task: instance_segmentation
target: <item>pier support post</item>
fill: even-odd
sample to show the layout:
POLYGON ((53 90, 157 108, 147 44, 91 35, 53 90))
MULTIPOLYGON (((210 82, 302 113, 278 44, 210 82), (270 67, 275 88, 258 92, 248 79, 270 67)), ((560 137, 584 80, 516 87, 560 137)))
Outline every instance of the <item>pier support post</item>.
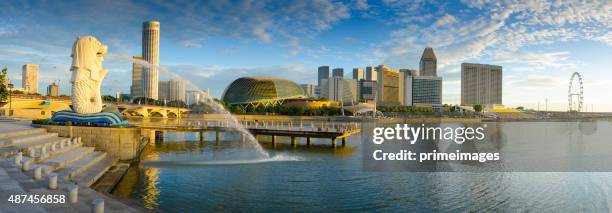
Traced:
POLYGON ((272 144, 275 148, 276 144, 276 136, 274 135, 271 136, 272 144))
POLYGON ((74 184, 75 185, 71 185, 66 189, 68 189, 70 202, 74 204, 74 203, 78 202, 78 185, 74 184))
POLYGON ((202 130, 199 134, 199 140, 200 142, 204 142, 205 140, 205 132, 203 131, 202 130))
POLYGON ((57 189, 57 179, 58 175, 56 174, 50 174, 48 177, 48 188, 51 189, 57 189))
POLYGON ((34 169, 34 174, 35 180, 39 180, 38 181, 42 180, 42 167, 39 166, 34 169))
POLYGON ((216 142, 219 142, 221 137, 221 135, 220 131, 216 131, 216 142))
POLYGON ((163 141, 163 131, 155 131, 155 140, 156 142, 160 142, 163 141))
POLYGON ((291 136, 291 144, 294 148, 297 144, 297 138, 295 136, 291 136))
POLYGON ((307 137, 307 146, 310 146, 311 144, 311 137, 307 137))
POLYGON ((29 171, 32 163, 32 159, 30 159, 28 160, 24 162, 23 162, 22 166, 22 170, 26 172, 29 171))
POLYGON ((336 147, 336 138, 331 138, 331 143, 333 147, 336 147))
POLYGON ((15 161, 14 163, 16 167, 17 167, 21 166, 21 162, 23 158, 22 154, 23 156, 23 153, 22 152, 18 152, 15 157, 15 161))
POLYGON ((92 201, 92 212, 95 213, 104 213, 104 200, 100 198, 98 198, 92 201))
POLYGON ((344 136, 342 139, 341 145, 342 147, 346 146, 346 139, 344 136))

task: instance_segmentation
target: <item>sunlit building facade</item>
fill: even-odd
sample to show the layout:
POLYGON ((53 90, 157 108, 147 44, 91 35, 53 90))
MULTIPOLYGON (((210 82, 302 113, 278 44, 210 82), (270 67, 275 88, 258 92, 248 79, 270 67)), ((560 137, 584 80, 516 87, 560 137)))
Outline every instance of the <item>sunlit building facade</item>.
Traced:
MULTIPOLYGON (((149 21, 143 23, 142 40, 142 59, 155 66, 159 65, 159 50, 160 28, 160 23, 157 21, 149 21)), ((159 99, 159 87, 158 89, 159 75, 157 67, 143 67, 142 72, 142 80, 143 96, 148 98, 159 99)))
POLYGON ((39 65, 37 64, 26 64, 22 66, 22 86, 26 94, 37 94, 38 92, 38 83, 39 69, 39 65))
POLYGON ((344 79, 340 77, 334 77, 324 80, 323 79, 321 90, 322 97, 326 98, 327 100, 340 102, 345 105, 357 102, 357 88, 356 81, 352 79, 344 79))
POLYGON ((485 64, 463 63, 461 66, 461 105, 468 106, 480 105, 485 106, 498 105, 502 105, 502 66, 485 64))

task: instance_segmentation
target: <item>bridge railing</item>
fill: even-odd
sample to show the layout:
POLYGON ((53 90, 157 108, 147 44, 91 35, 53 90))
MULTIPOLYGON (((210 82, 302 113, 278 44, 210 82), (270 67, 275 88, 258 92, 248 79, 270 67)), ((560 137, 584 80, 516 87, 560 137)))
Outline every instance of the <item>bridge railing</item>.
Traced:
POLYGON ((242 120, 237 122, 233 122, 229 120, 184 120, 179 122, 167 123, 151 123, 146 125, 174 128, 231 128, 236 129, 240 126, 249 129, 265 129, 276 130, 299 131, 328 132, 334 132, 347 133, 356 131, 360 129, 360 124, 355 122, 326 122, 304 121, 289 121, 267 120, 242 120))

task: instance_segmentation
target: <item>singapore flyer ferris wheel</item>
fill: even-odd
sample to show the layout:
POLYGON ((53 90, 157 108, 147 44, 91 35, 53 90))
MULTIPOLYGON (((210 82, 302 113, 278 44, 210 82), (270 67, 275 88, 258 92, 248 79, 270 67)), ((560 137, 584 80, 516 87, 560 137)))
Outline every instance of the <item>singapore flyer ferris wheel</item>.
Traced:
POLYGON ((583 90, 583 82, 580 73, 576 72, 574 72, 571 77, 570 79, 568 91, 568 103, 569 101, 568 110, 570 112, 579 112, 582 110, 584 93, 583 90))

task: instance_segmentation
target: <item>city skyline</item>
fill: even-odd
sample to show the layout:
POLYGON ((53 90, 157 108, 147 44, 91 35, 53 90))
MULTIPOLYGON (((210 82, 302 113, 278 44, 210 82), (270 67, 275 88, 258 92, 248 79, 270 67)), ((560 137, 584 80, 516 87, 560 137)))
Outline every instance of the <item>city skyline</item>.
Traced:
MULTIPOLYGON (((419 61, 424 47, 432 46, 437 57, 438 76, 443 77, 443 103, 456 104, 460 102, 460 63, 480 63, 504 66, 504 104, 511 107, 522 106, 536 109, 538 102, 543 106, 545 99, 549 99, 549 109, 565 110, 567 106, 567 87, 571 74, 576 71, 582 73, 585 83, 585 109, 591 109, 592 103, 596 111, 612 111, 612 105, 605 91, 607 86, 612 84, 612 61, 604 60, 612 54, 612 18, 608 13, 612 7, 610 2, 597 2, 585 4, 569 2, 559 6, 553 2, 499 4, 484 2, 467 3, 457 2, 434 2, 405 4, 399 1, 374 2, 370 1, 270 2, 261 2, 214 6, 209 3, 195 2, 182 5, 117 1, 100 4, 93 2, 79 2, 69 5, 57 5, 34 2, 0 2, 5 11, 0 16, 0 66, 8 66, 11 83, 21 87, 21 66, 28 63, 39 64, 39 94, 48 84, 59 80, 61 93, 68 91, 69 49, 76 36, 92 34, 109 45, 109 58, 103 63, 113 75, 103 84, 102 93, 114 95, 116 91, 130 94, 132 63, 116 59, 141 54, 142 21, 159 20, 165 29, 160 35, 159 64, 172 70, 202 88, 211 88, 212 95, 219 98, 224 88, 236 78, 246 76, 278 76, 303 84, 317 84, 317 67, 325 65, 346 70, 384 64, 395 69, 419 69, 419 61), (89 12, 87 16, 76 18, 80 10, 89 12), (174 8, 194 8, 183 12, 174 8)), ((161 73, 160 80, 170 79, 161 73)), ((350 78, 348 70, 343 77, 350 78)))

